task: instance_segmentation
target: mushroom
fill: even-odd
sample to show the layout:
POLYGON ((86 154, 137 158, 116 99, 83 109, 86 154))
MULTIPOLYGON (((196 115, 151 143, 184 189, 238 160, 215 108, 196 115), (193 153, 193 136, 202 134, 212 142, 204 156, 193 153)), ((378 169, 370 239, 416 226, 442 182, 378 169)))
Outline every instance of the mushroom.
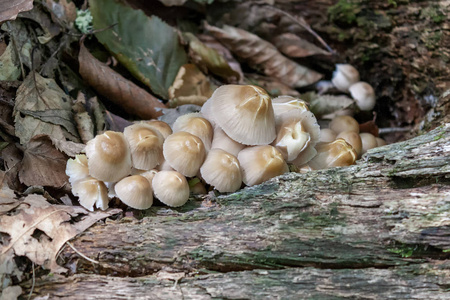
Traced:
POLYGON ((211 101, 210 113, 212 114, 212 118, 224 131, 229 137, 238 142, 247 145, 262 145, 271 143, 276 138, 275 125, 275 121, 271 98, 266 91, 259 87, 251 85, 223 85, 215 90, 212 96, 207 102, 211 101))
POLYGON ((132 175, 124 178, 115 184, 114 189, 117 196, 121 201, 130 207, 142 210, 150 208, 153 203, 153 199, 152 188, 151 184, 147 178, 143 176, 139 175, 132 175))
POLYGON ((357 133, 353 131, 346 131, 339 133, 336 138, 342 138, 354 148, 357 154, 358 158, 361 157, 362 153, 362 143, 361 139, 360 134, 357 133))
POLYGON ((360 81, 360 82, 355 83, 349 87, 349 91, 352 97, 355 101, 357 106, 363 111, 369 111, 373 109, 376 103, 375 93, 374 90, 371 85, 365 82, 360 81))
POLYGON ((215 127, 214 129, 214 133, 211 147, 212 149, 216 148, 221 149, 237 157, 238 153, 244 148, 245 148, 245 145, 239 143, 232 139, 219 127, 215 127))
POLYGON ((68 177, 69 175, 69 180, 70 184, 88 177, 89 175, 88 165, 88 161, 86 155, 81 154, 75 156, 75 159, 68 159, 66 166, 66 170, 65 172, 68 177))
POLYGON ((187 132, 179 131, 167 137, 163 145, 163 152, 165 159, 170 166, 177 171, 186 176, 189 177, 195 176, 198 172, 205 158, 206 154, 204 144, 200 138, 187 132))
POLYGON ((280 96, 273 99, 272 102, 276 123, 277 124, 281 122, 282 122, 283 114, 287 112, 292 110, 296 110, 300 113, 304 111, 309 111, 307 103, 301 99, 289 96, 280 96))
POLYGON ((375 136, 370 133, 360 133, 360 137, 362 142, 362 154, 366 153, 368 150, 374 148, 378 146, 375 136))
POLYGON ((348 166, 354 164, 357 158, 357 154, 353 147, 342 138, 339 138, 334 141, 329 143, 321 143, 316 145, 317 155, 313 159, 308 162, 309 167, 315 170, 324 169, 332 167, 343 166, 348 166))
POLYGON ((238 155, 238 159, 241 167, 244 183, 249 186, 256 185, 274 177, 285 173, 289 171, 288 167, 281 153, 275 147, 268 145, 258 146, 248 147, 242 150, 238 155))
POLYGON ((213 113, 211 108, 211 104, 212 102, 210 97, 202 106, 200 112, 203 116, 203 117, 207 119, 214 128, 216 128, 216 123, 213 117, 213 113))
POLYGON ((242 184, 242 176, 239 161, 235 156, 221 149, 211 149, 208 154, 200 170, 201 175, 205 182, 211 185, 220 192, 233 192, 238 190, 242 184))
POLYGON ((78 196, 80 205, 89 210, 92 211, 94 210, 94 205, 98 208, 104 210, 108 208, 109 199, 108 198, 108 191, 106 185, 101 181, 100 181, 90 176, 83 179, 77 181, 72 184, 72 193, 76 196, 78 196))
POLYGON ((377 146, 378 147, 383 146, 387 144, 385 140, 381 138, 377 137, 376 136, 377 146))
POLYGON ((343 115, 341 116, 337 116, 330 122, 329 127, 332 130, 337 134, 338 134, 344 131, 353 131, 359 133, 359 124, 354 118, 350 116, 343 115))
POLYGON ((164 139, 168 136, 173 133, 171 128, 170 125, 163 121, 157 120, 149 120, 145 121, 142 121, 140 122, 148 125, 159 131, 162 135, 164 139))
POLYGON ((174 132, 184 131, 192 134, 200 138, 205 146, 205 150, 208 151, 211 149, 211 144, 214 130, 212 126, 208 120, 204 118, 201 113, 190 113, 181 116, 177 118, 172 127, 174 132))
POLYGON ((151 126, 144 123, 138 123, 126 127, 124 130, 124 135, 130 146, 132 162, 134 168, 144 170, 149 170, 154 168, 162 162, 163 158, 163 148, 164 138, 159 131, 151 126))
POLYGON ((319 142, 331 142, 335 140, 337 135, 336 134, 334 131, 328 128, 322 128, 320 131, 320 135, 319 142))
POLYGON ((157 198, 163 203, 171 207, 178 207, 184 205, 188 201, 189 197, 189 186, 187 181, 185 177, 181 173, 174 171, 159 171, 154 177, 152 183, 154 193, 157 198))
POLYGON ((352 65, 348 64, 337 64, 336 69, 333 73, 332 80, 332 82, 336 88, 344 92, 347 92, 350 86, 360 80, 360 76, 358 71, 352 65))
POLYGON ((132 165, 130 150, 129 146, 122 132, 107 131, 102 134, 97 136, 88 142, 85 149, 88 160, 88 164, 89 174, 93 177, 101 181, 110 182, 118 181, 126 176, 130 174, 132 165))

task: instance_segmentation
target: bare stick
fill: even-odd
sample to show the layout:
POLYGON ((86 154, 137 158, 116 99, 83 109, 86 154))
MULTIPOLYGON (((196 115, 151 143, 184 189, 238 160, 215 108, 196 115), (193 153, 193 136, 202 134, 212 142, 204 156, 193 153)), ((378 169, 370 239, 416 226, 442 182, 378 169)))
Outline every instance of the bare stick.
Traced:
POLYGON ((83 258, 91 262, 96 264, 100 264, 99 262, 92 259, 91 259, 80 252, 69 242, 66 242, 66 244, 70 246, 75 252, 83 258))

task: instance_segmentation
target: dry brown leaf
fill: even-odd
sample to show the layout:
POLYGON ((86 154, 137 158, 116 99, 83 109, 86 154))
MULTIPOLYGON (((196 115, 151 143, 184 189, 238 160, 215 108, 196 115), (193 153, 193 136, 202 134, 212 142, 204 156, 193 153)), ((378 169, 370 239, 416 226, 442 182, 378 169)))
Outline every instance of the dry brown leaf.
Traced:
POLYGON ((0 171, 0 215, 13 209, 19 205, 18 201, 13 190, 9 188, 10 187, 6 184, 5 171, 0 171))
POLYGON ((33 262, 56 273, 66 272, 66 269, 58 265, 56 261, 56 257, 60 249, 66 242, 85 230, 99 220, 120 212, 118 209, 114 209, 105 211, 89 212, 82 207, 58 205, 50 205, 43 196, 33 194, 28 196, 23 200, 21 205, 12 216, 3 216, 0 220, 0 231, 10 236, 9 243, 3 244, 0 248, 0 267, 7 261, 13 261, 14 256, 26 256, 33 262))
POLYGON ((169 89, 169 95, 170 97, 169 106, 174 107, 186 104, 193 104, 201 106, 205 103, 208 98, 210 98, 213 92, 217 87, 211 83, 207 77, 193 64, 186 64, 181 67, 172 85, 169 89))
POLYGON ((31 10, 33 7, 33 0, 0 0, 0 23, 10 20, 14 20, 20 12, 31 10))
POLYGON ((283 33, 285 34, 278 35, 273 37, 272 42, 281 52, 288 56, 293 57, 303 57, 315 55, 330 55, 331 53, 324 50, 308 41, 303 39, 296 35, 292 33, 283 33))
POLYGON ((122 76, 92 56, 82 43, 78 57, 80 66, 79 72, 83 79, 98 92, 116 104, 120 106, 126 111, 143 119, 152 119, 162 115, 161 108, 167 107, 153 96, 144 90, 122 76))
POLYGON ((24 153, 22 165, 19 171, 19 178, 21 182, 28 186, 42 186, 61 187, 68 182, 68 178, 65 172, 66 165, 68 157, 63 153, 57 150, 53 144, 49 136, 45 135, 39 135, 34 137, 29 141, 28 146, 24 153))
POLYGON ((69 25, 72 25, 75 20, 76 20, 77 14, 76 7, 74 3, 73 2, 69 2, 66 0, 55 1, 53 0, 46 0, 47 7, 53 12, 52 18, 54 22, 58 22, 55 18, 55 17, 69 25))
POLYGON ((230 26, 225 25, 222 29, 209 25, 205 25, 208 30, 222 43, 226 46, 239 57, 247 62, 252 67, 256 69, 260 69, 268 76, 276 78, 291 87, 299 88, 310 85, 318 81, 323 75, 305 67, 300 65, 284 56, 279 52, 275 46, 253 34, 244 30, 230 26))
POLYGON ((259 86, 263 88, 273 97, 281 96, 282 95, 286 95, 296 97, 300 96, 300 93, 294 89, 293 89, 281 82, 275 79, 269 77, 256 74, 246 74, 246 83, 255 85, 259 86))

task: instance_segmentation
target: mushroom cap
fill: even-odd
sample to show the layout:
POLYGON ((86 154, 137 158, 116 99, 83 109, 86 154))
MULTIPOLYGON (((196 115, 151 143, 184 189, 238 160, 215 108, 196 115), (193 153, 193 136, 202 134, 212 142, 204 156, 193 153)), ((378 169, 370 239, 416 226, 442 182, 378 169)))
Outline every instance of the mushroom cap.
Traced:
POLYGON ((214 130, 212 125, 207 119, 203 117, 201 113, 188 113, 177 118, 172 127, 174 132, 184 131, 192 134, 200 138, 205 146, 205 150, 208 151, 211 149, 211 144, 213 136, 214 130))
POLYGON ((362 142, 362 154, 366 153, 368 150, 374 148, 378 146, 375 136, 370 133, 360 133, 360 137, 362 142))
POLYGON ((212 149, 217 148, 221 149, 237 157, 238 153, 244 148, 247 147, 244 145, 239 143, 232 139, 219 127, 215 127, 214 129, 214 133, 211 147, 212 149))
POLYGON ((164 139, 168 136, 173 133, 172 129, 170 126, 170 125, 163 121, 157 120, 148 120, 146 121, 142 121, 139 123, 143 123, 148 125, 152 127, 160 132, 164 139))
POLYGON ((243 181, 246 185, 250 186, 258 184, 289 171, 288 167, 281 153, 275 147, 268 145, 258 146, 248 147, 244 149, 238 154, 238 158, 241 168, 243 177, 243 181))
POLYGON ((205 119, 207 119, 214 128, 216 127, 216 123, 213 116, 212 107, 211 109, 212 98, 209 98, 202 106, 200 112, 205 119))
POLYGON ((66 166, 66 170, 65 172, 68 177, 69 175, 69 182, 72 184, 77 181, 81 180, 88 177, 89 175, 88 165, 88 161, 86 155, 81 154, 75 156, 75 159, 68 159, 66 166))
POLYGON ((353 117, 345 115, 341 115, 334 118, 333 118, 329 125, 329 128, 335 132, 337 134, 344 131, 353 131, 359 133, 359 124, 353 117))
POLYGON ((345 131, 340 133, 339 133, 336 138, 342 138, 354 148, 359 158, 362 154, 362 148, 363 148, 361 139, 360 134, 357 133, 353 131, 345 131))
POLYGON ((205 182, 211 185, 220 192, 235 192, 242 186, 242 175, 238 159, 233 155, 221 149, 211 149, 200 169, 201 175, 205 182))
POLYGON ((308 105, 305 101, 298 98, 293 97, 289 96, 280 96, 273 99, 272 100, 272 104, 274 112, 276 123, 277 124, 283 121, 283 117, 284 113, 285 113, 292 110, 296 110, 300 113, 304 111, 309 111, 308 105))
POLYGON ((74 195, 79 197, 79 203, 85 208, 91 211, 95 210, 94 209, 94 205, 98 208, 104 210, 108 208, 109 199, 108 198, 108 191, 106 185, 101 181, 89 176, 83 179, 77 181, 72 184, 72 192, 74 195))
POLYGON ((186 176, 189 177, 195 176, 199 170, 206 156, 206 151, 202 140, 198 137, 190 133, 182 131, 179 131, 167 137, 163 146, 163 151, 165 159, 170 166, 177 171, 186 176))
POLYGON ((282 153, 284 159, 289 162, 295 160, 299 155, 302 152, 308 147, 313 148, 319 140, 320 134, 320 128, 313 113, 309 111, 291 110, 283 114, 283 122, 277 124, 277 137, 272 144, 274 146, 282 153))
POLYGON ((377 145, 377 147, 383 146, 387 144, 387 142, 383 139, 379 137, 376 137, 377 145))
POLYGON ((346 166, 353 165, 357 158, 357 154, 354 148, 342 138, 339 138, 334 141, 330 143, 320 143, 316 146, 317 154, 308 164, 312 169, 316 170, 329 168, 331 167, 346 166))
POLYGON ((102 134, 89 141, 86 146, 86 155, 88 159, 88 164, 89 174, 93 177, 99 180, 109 182, 117 181, 130 174, 132 166, 130 148, 122 132, 107 131, 102 134))
POLYGON ((138 123, 128 126, 124 130, 124 135, 130 146, 132 162, 134 168, 144 170, 149 170, 155 168, 163 159, 163 149, 164 137, 156 128, 144 123, 138 123))
POLYGON ((352 97, 355 101, 358 107, 363 111, 369 111, 373 109, 376 103, 375 93, 373 88, 369 83, 365 82, 360 81, 360 82, 355 83, 349 87, 349 91, 352 97))
POLYGON ((342 91, 347 92, 350 86, 360 80, 360 76, 359 73, 356 68, 349 64, 337 64, 336 69, 333 73, 332 80, 332 82, 336 88, 342 91))
POLYGON ((188 201, 189 197, 189 185, 184 175, 178 172, 174 171, 161 171, 154 175, 152 183, 154 193, 157 198, 163 203, 171 207, 178 207, 184 205, 188 201))
POLYGON ((328 128, 322 128, 320 131, 320 135, 319 142, 331 142, 335 140, 337 135, 336 134, 334 131, 328 128))
POLYGON ((262 145, 271 143, 276 138, 275 125, 275 119, 271 99, 265 90, 259 87, 251 85, 224 85, 215 90, 209 101, 211 101, 211 112, 214 120, 224 131, 229 137, 238 142, 247 145, 262 145))
POLYGON ((150 208, 153 203, 153 199, 152 188, 151 184, 146 177, 139 175, 132 175, 124 178, 115 184, 114 189, 117 196, 122 202, 129 206, 133 208, 142 210, 150 208))

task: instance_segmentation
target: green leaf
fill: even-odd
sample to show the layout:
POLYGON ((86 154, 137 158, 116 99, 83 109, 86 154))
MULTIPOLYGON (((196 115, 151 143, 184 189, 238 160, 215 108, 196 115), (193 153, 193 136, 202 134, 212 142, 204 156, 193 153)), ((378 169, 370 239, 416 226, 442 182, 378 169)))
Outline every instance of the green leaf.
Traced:
POLYGON ((151 88, 153 92, 164 98, 168 99, 168 89, 172 84, 180 67, 187 62, 187 56, 179 40, 176 30, 155 16, 148 17, 140 10, 135 10, 115 0, 89 0, 94 29, 105 29, 113 24, 113 27, 96 33, 98 40, 113 53, 118 60, 139 80, 151 88))

